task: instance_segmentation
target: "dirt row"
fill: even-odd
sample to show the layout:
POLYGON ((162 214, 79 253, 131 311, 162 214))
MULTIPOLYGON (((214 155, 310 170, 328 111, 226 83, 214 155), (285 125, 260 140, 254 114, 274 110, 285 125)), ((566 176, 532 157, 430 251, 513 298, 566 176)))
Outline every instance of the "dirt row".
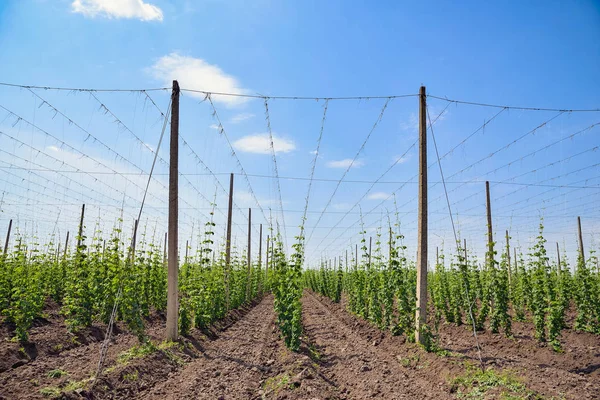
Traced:
MULTIPOLYGON (((285 347, 277 329, 272 295, 233 313, 209 330, 197 331, 173 345, 160 342, 164 331, 164 318, 158 317, 148 321, 147 332, 156 346, 141 352, 136 337, 123 330, 117 332, 111 344, 101 378, 95 382, 89 379, 96 371, 101 338, 88 337, 88 343, 75 342, 58 352, 51 350, 56 342, 71 343, 73 338, 59 338, 66 330, 53 321, 32 330, 32 338, 37 340, 34 357, 14 364, 0 374, 0 399, 45 398, 51 397, 107 399, 141 398, 146 399, 368 399, 438 399, 462 397, 460 390, 468 391, 483 383, 476 380, 469 383, 472 387, 460 389, 454 382, 480 363, 472 333, 467 326, 441 325, 438 340, 443 352, 427 353, 401 336, 393 336, 348 313, 343 304, 336 304, 307 290, 302 299, 304 333, 300 350, 292 353, 285 347), (60 376, 51 373, 57 369, 65 373, 60 376)), ((589 399, 600 398, 600 340, 598 336, 565 330, 563 335, 564 353, 557 353, 546 347, 538 345, 533 337, 531 324, 516 323, 513 328, 514 339, 482 332, 478 337, 485 366, 499 372, 513 371, 531 399, 536 394, 545 398, 589 399)), ((500 392, 492 390, 480 398, 500 398, 500 392)))

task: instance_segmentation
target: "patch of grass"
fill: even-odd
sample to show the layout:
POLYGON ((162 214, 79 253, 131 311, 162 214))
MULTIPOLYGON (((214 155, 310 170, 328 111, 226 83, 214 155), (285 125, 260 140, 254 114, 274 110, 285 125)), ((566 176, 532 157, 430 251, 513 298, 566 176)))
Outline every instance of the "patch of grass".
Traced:
POLYGON ((286 373, 285 373, 269 378, 265 382, 263 388, 265 392, 265 395, 271 393, 277 394, 281 389, 287 386, 294 387, 290 383, 290 376, 286 373))
POLYGON ((65 371, 60 369, 55 369, 48 372, 47 375, 50 378, 59 378, 63 376, 68 375, 68 372, 65 371))
POLYGON ((309 355, 312 360, 316 361, 320 361, 322 357, 320 353, 314 344, 310 343, 309 346, 309 355))
POLYGON ((137 381, 139 377, 139 373, 138 370, 134 370, 134 371, 128 374, 124 374, 123 376, 123 380, 132 382, 137 381))
POLYGON ((420 360, 420 358, 419 354, 415 354, 413 355, 405 358, 398 355, 397 358, 398 361, 402 366, 406 368, 415 367, 417 366, 420 360))
POLYGON ((69 381, 65 387, 64 387, 63 391, 68 392, 73 392, 77 390, 85 388, 88 382, 89 382, 94 378, 89 378, 79 381, 69 381))
POLYGON ((146 356, 155 352, 158 348, 151 342, 149 341, 143 344, 134 346, 126 351, 122 353, 118 356, 117 361, 121 364, 126 364, 132 360, 136 358, 140 358, 146 356))
POLYGON ((61 390, 59 388, 55 387, 47 387, 41 389, 40 392, 44 397, 56 398, 57 397, 61 394, 61 390))
POLYGON ((508 370, 498 371, 491 368, 484 371, 474 367, 468 366, 467 372, 461 375, 456 377, 450 382, 453 392, 456 392, 458 398, 467 399, 477 399, 494 398, 507 400, 518 399, 541 399, 542 397, 535 392, 527 388, 525 384, 518 378, 514 372, 508 370))

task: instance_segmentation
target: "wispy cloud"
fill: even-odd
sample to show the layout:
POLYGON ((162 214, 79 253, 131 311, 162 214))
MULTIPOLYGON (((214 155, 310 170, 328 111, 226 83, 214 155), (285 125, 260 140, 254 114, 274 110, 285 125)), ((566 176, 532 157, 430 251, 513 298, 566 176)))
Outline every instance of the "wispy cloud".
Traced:
MULTIPOLYGON (((177 79, 181 87, 188 89, 212 92, 235 93, 247 93, 246 89, 242 88, 240 84, 236 78, 224 72, 220 67, 208 63, 203 59, 180 55, 179 53, 174 52, 160 58, 156 63, 147 69, 147 70, 154 78, 163 82, 165 86, 171 86, 172 80, 177 79)), ((243 103, 248 99, 240 97, 216 95, 212 95, 213 101, 222 103, 229 106, 239 105, 243 103)), ((205 98, 205 95, 201 93, 189 92, 190 97, 205 98)))
MULTIPOLYGON (((237 150, 248 153, 265 154, 270 154, 271 150, 271 142, 269 134, 256 134, 245 136, 237 140, 233 143, 233 147, 237 150)), ((295 143, 291 140, 283 138, 273 135, 273 148, 276 153, 289 153, 295 149, 295 143)))
POLYGON ((346 168, 350 167, 357 168, 361 167, 365 165, 364 161, 358 159, 353 162, 353 160, 351 159, 343 159, 341 160, 335 160, 327 162, 326 166, 330 168, 346 168))
POLYGON ((210 129, 219 130, 219 125, 215 124, 211 124, 209 127, 210 129))
POLYGON ((413 157, 409 154, 408 154, 404 156, 398 156, 394 157, 393 162, 395 162, 397 164, 403 164, 409 161, 413 157))
POLYGON ((74 0, 71 5, 71 8, 74 13, 80 13, 87 17, 95 17, 136 19, 143 21, 150 21, 154 20, 163 21, 163 13, 160 8, 152 4, 146 3, 142 0, 74 0))
POLYGON ((389 198, 390 196, 390 194, 385 192, 374 192, 370 194, 369 194, 367 198, 370 200, 385 200, 389 198))
POLYGON ((240 123, 249 119, 253 118, 255 115, 251 113, 240 113, 231 118, 230 123, 235 124, 240 123))

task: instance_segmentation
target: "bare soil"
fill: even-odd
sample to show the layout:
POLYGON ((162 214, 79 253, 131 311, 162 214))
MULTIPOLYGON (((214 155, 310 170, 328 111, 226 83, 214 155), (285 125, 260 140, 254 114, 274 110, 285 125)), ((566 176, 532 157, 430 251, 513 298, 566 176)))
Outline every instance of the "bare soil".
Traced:
MULTIPOLYGON (((299 352, 288 351, 279 335, 271 295, 231 313, 208 330, 196 330, 173 345, 161 342, 164 331, 164 315, 155 315, 147 321, 147 332, 155 347, 139 354, 131 349, 140 349, 137 338, 121 327, 115 331, 100 380, 89 379, 95 374, 105 327, 98 325, 75 336, 68 334, 56 305, 49 304, 47 318, 36 322, 26 349, 10 341, 11 327, 0 325, 4 339, 0 345, 0 399, 80 398, 97 399, 308 399, 444 399, 464 396, 455 380, 479 365, 477 349, 470 327, 445 324, 439 327, 439 344, 443 352, 428 353, 402 336, 394 336, 349 313, 343 304, 335 304, 328 299, 306 291, 302 300, 304 336, 299 352)), ((570 329, 563 331, 563 353, 557 353, 533 339, 533 326, 528 323, 513 323, 514 338, 480 332, 478 338, 485 367, 499 372, 512 371, 527 389, 543 398, 600 399, 600 338, 595 335, 575 332, 570 329)), ((485 394, 485 398, 502 398, 499 389, 493 388, 485 394)))

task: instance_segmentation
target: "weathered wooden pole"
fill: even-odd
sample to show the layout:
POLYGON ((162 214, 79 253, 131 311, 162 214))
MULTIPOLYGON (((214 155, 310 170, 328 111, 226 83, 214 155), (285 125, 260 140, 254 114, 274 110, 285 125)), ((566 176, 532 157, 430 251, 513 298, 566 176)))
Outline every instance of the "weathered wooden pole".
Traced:
POLYGON ((85 204, 83 204, 82 207, 80 221, 78 234, 77 243, 77 247, 78 249, 81 245, 83 233, 83 225, 85 209, 85 204))
POLYGON ((247 255, 247 276, 246 297, 246 301, 248 301, 250 297, 251 281, 251 207, 248 210, 248 232, 247 255))
POLYGON ((163 256, 163 266, 166 266, 167 262, 167 232, 165 232, 164 239, 163 256))
POLYGON ((581 218, 579 216, 577 217, 578 227, 579 247, 582 263, 585 265, 585 258, 583 241, 582 234, 581 222, 581 218))
POLYGON ((233 197, 234 175, 235 174, 231 173, 230 178, 229 198, 228 209, 227 224, 226 235, 225 276, 225 285, 226 305, 226 309, 229 309, 230 299, 229 275, 230 273, 231 247, 232 216, 233 202, 233 197))
POLYGON ((188 262, 188 254, 189 244, 189 240, 186 240, 185 253, 184 263, 187 264, 188 262))
POLYGON ((64 256, 65 257, 66 257, 68 248, 69 236, 70 232, 68 231, 67 231, 65 243, 64 256))
POLYGON ((9 222, 6 238, 5 243, 3 254, 6 256, 8 251, 9 244, 11 231, 12 227, 12 218, 9 222))
POLYGON ((428 293, 427 288, 428 230, 428 221, 427 178, 427 136, 426 121, 427 117, 426 100, 426 88, 421 86, 419 96, 419 173, 418 196, 417 259, 416 267, 417 271, 416 306, 416 323, 415 338, 417 343, 423 344, 425 339, 422 333, 422 325, 427 324, 427 297, 428 293))
POLYGON ((509 233, 507 229, 506 231, 506 246, 507 266, 508 279, 509 291, 510 291, 512 275, 511 272, 511 257, 510 252, 509 233))
POLYGON ((166 338, 168 340, 174 341, 178 339, 178 315, 179 311, 178 296, 178 185, 179 118, 179 105, 180 89, 177 81, 174 79, 172 89, 171 104, 170 156, 169 169, 169 197, 168 226, 168 278, 166 338))
POLYGON ((560 243, 556 242, 557 256, 557 270, 560 276, 561 268, 561 264, 560 253, 559 244, 560 243))
POLYGON ((369 246, 368 263, 368 269, 372 268, 371 267, 371 257, 372 241, 372 237, 370 237, 369 240, 369 246))
POLYGON ((138 225, 138 221, 136 218, 134 221, 134 226, 132 239, 131 250, 131 259, 132 265, 135 260, 136 239, 137 235, 138 225))
POLYGON ((266 259, 265 278, 265 284, 269 283, 268 282, 268 278, 269 262, 269 235, 267 235, 266 246, 266 259))
MULTIPOLYGON (((260 224, 259 233, 259 244, 258 263, 258 267, 259 275, 262 271, 262 224, 260 224)), ((262 293, 263 288, 262 285, 262 279, 259 279, 259 293, 263 294, 262 293)))
POLYGON ((489 181, 486 181, 486 209, 487 217, 488 239, 488 253, 487 266, 490 267, 492 266, 493 254, 492 255, 493 247, 493 234, 492 225, 491 208, 490 189, 489 185, 489 181))

